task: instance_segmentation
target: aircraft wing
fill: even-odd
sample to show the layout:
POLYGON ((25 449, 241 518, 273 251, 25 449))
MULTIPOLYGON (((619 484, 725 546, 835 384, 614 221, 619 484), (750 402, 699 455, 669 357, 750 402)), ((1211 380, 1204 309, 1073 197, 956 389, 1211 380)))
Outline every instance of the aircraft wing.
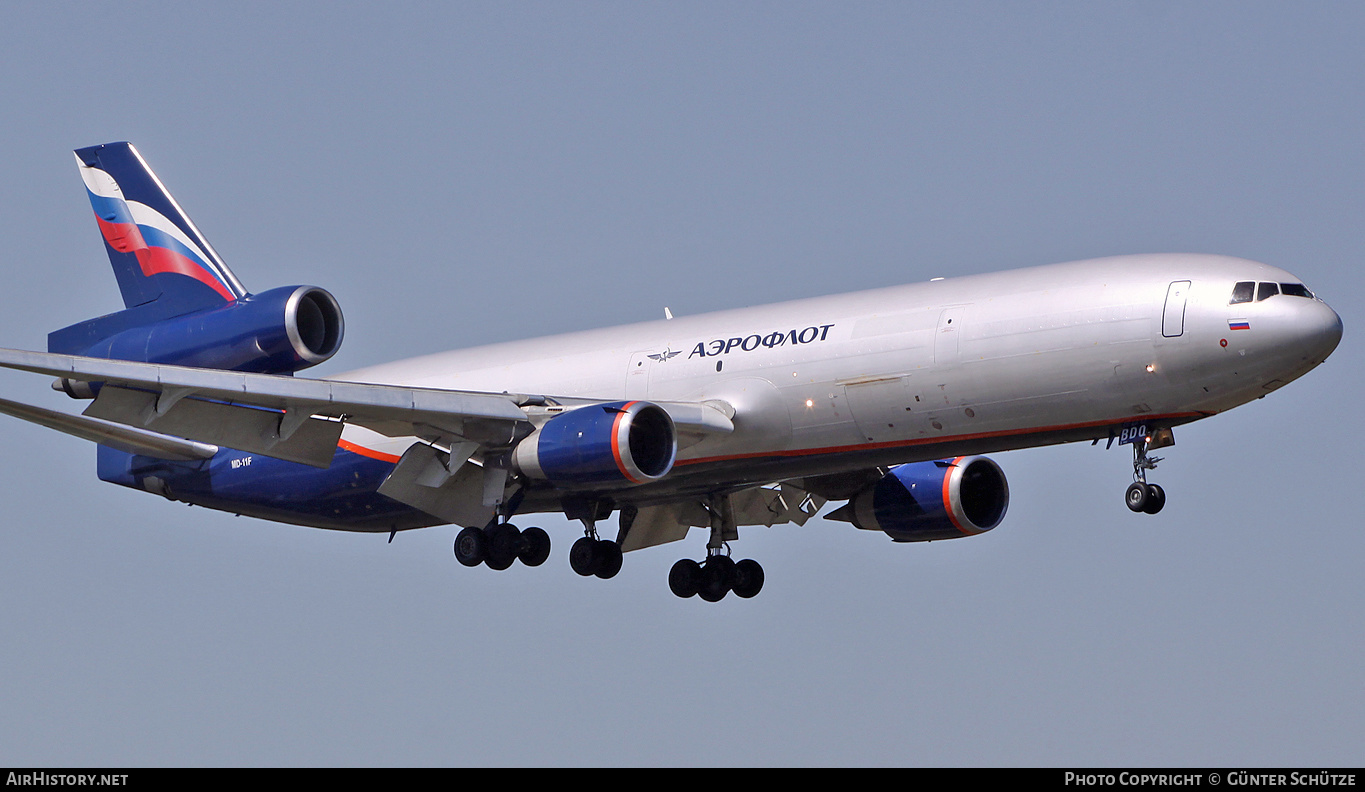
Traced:
POLYGON ((85 411, 86 416, 323 467, 330 465, 344 420, 390 436, 415 436, 432 439, 458 438, 493 445, 506 445, 533 430, 526 413, 516 404, 517 395, 477 393, 322 380, 0 349, 0 366, 84 382, 103 382, 96 401, 85 411))
MULTIPOLYGON (((528 409, 548 403, 545 397, 348 382, 209 369, 7 349, 0 349, 0 366, 83 382, 102 382, 98 397, 84 413, 89 418, 326 468, 331 463, 344 421, 393 437, 414 436, 445 445, 467 444, 498 448, 508 447, 535 430, 528 409)), ((698 436, 732 431, 731 412, 713 404, 663 403, 680 432, 698 436)))
POLYGON ((78 437, 135 454, 142 454, 175 461, 189 461, 212 458, 218 451, 217 446, 191 441, 104 420, 67 414, 0 398, 0 412, 78 437))

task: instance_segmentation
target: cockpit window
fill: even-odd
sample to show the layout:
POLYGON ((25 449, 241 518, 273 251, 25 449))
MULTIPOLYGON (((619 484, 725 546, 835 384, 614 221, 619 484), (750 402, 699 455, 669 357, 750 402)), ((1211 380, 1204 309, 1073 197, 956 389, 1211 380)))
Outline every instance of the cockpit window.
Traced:
POLYGON ((1257 301, 1262 301, 1277 294, 1314 299, 1314 294, 1301 283, 1279 283, 1243 281, 1235 283, 1229 304, 1236 304, 1257 301))

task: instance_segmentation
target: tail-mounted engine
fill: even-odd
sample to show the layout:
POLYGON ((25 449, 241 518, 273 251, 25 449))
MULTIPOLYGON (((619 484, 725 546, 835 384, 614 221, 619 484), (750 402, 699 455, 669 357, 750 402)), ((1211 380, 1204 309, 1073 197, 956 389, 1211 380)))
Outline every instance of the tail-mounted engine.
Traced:
POLYGON ((324 362, 338 351, 344 335, 344 321, 339 305, 330 293, 318 287, 294 286, 265 291, 214 308, 125 328, 109 327, 113 324, 136 321, 128 311, 73 326, 52 334, 49 340, 49 350, 95 357, 262 373, 292 373, 324 362))
POLYGON ((676 458, 677 442, 673 421, 663 408, 643 400, 585 406, 557 415, 519 443, 513 451, 512 460, 518 471, 532 479, 547 480, 557 485, 571 488, 622 487, 658 480, 669 473, 676 458))
POLYGON ((893 468, 882 478, 853 497, 847 505, 828 515, 832 519, 847 521, 862 529, 881 530, 898 542, 941 540, 982 533, 997 526, 1005 515, 1010 500, 1006 478, 998 465, 987 457, 970 456, 944 461, 905 464, 893 468))

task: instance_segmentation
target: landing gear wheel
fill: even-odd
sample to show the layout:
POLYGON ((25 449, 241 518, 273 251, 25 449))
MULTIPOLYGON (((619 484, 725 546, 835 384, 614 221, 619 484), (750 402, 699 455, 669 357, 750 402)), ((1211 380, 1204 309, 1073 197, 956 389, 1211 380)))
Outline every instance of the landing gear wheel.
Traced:
POLYGON ((675 563, 671 569, 668 577, 670 590, 677 596, 681 598, 689 598, 697 594, 701 586, 703 572, 701 567, 696 561, 689 559, 682 559, 675 563))
POLYGON ((521 548, 521 532, 513 525, 509 523, 494 525, 488 532, 488 538, 485 563, 491 568, 497 570, 505 570, 517 559, 518 553, 521 548))
POLYGON ((594 574, 601 579, 609 579, 613 577, 620 571, 622 564, 622 552, 619 545, 612 541, 599 539, 594 549, 599 561, 598 567, 594 574))
POLYGON ((1161 511, 1165 504, 1166 498, 1163 488, 1158 485, 1150 484, 1147 487, 1147 500, 1142 509, 1143 512, 1149 514, 1155 514, 1161 511))
POLYGON ((596 548, 598 540, 591 537, 586 536, 577 540, 571 547, 569 555, 570 564, 573 571, 582 576, 586 577, 594 575, 601 565, 602 560, 596 548))
MULTIPOLYGON (((1162 458, 1147 455, 1149 437, 1139 438, 1133 442, 1133 471, 1134 483, 1130 485, 1125 494, 1126 504, 1131 511, 1155 514, 1161 510, 1165 503, 1165 494, 1160 486, 1147 483, 1146 472, 1155 469, 1162 458)), ((1166 445, 1173 441, 1168 436, 1166 445)))
POLYGON ((548 558, 551 552, 551 542, 547 533, 539 527, 531 527, 521 532, 522 548, 518 555, 519 560, 528 567, 535 567, 544 563, 548 558))
POLYGON ((1135 482, 1128 487, 1125 496, 1125 501, 1128 508, 1135 513, 1143 512, 1150 500, 1150 493, 1147 485, 1142 482, 1135 482))
POLYGON ((702 584, 698 594, 704 600, 708 602, 716 602, 724 598, 731 588, 735 575, 735 563, 727 556, 711 556, 703 569, 702 584))
POLYGON ((467 527, 460 531, 454 542, 454 553, 458 561, 464 566, 471 567, 477 566, 485 560, 487 541, 484 531, 479 528, 467 527))
POLYGON ((734 583, 732 588, 736 596, 743 598, 751 598, 758 594, 764 583, 764 573, 760 564, 752 559, 744 559, 734 565, 734 583))

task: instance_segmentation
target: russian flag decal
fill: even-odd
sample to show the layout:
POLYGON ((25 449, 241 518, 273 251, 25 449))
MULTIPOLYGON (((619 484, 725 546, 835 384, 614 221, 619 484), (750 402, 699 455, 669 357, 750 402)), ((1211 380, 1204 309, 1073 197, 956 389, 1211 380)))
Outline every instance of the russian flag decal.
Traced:
POLYGON ((1230 319, 1228 325, 1230 330, 1249 330, 1250 326, 1249 321, 1245 319, 1230 319))

